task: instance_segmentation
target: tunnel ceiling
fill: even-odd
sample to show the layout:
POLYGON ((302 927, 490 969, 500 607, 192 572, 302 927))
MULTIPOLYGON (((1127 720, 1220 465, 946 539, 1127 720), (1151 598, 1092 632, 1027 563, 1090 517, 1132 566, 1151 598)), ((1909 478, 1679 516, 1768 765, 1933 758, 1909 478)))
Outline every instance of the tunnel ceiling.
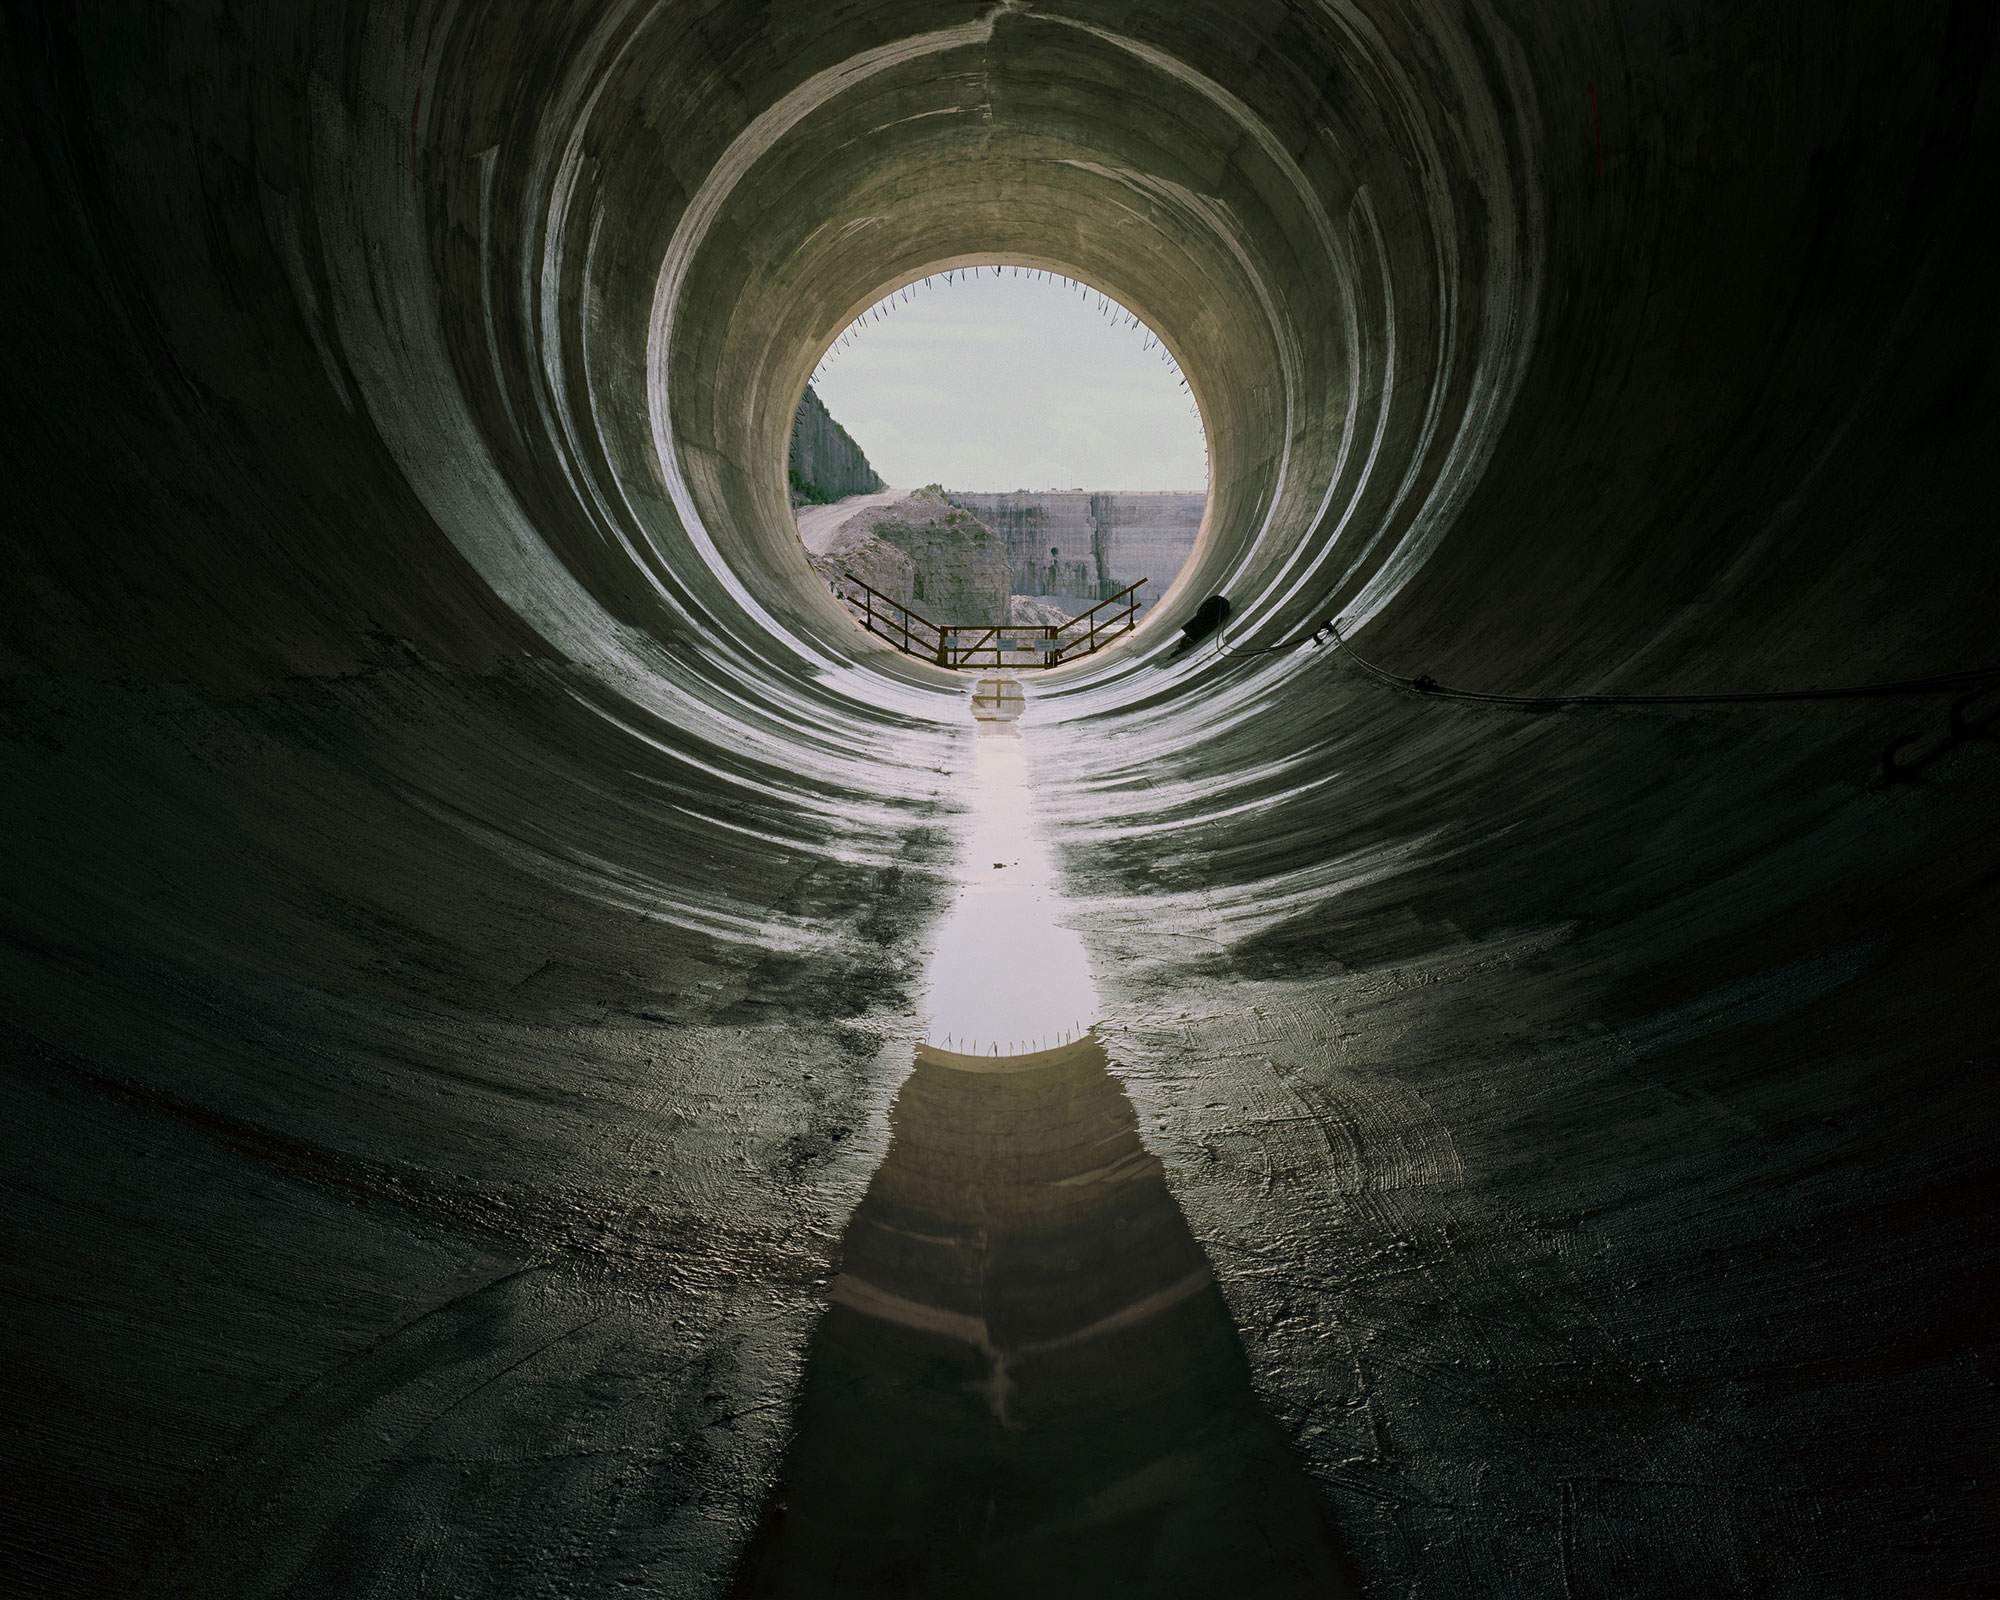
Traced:
POLYGON ((909 1122, 967 1087, 909 1075, 927 950, 954 895, 972 738, 962 683, 858 634, 800 557, 786 497, 784 443, 808 373, 856 312, 926 272, 1013 263, 1093 283, 1160 331, 1200 402, 1213 468, 1205 534, 1171 604, 1124 646, 1033 684, 1023 748, 1106 1013, 1077 1093, 1164 1175, 1146 1206, 1221 1286, 1201 1325, 1241 1360, 1245 1460, 1294 1462, 1293 1529, 1324 1512, 1364 1594, 1978 1594, 1994 1585, 1992 1366, 1996 697, 1981 679, 1831 700, 1599 705, 1546 697, 1714 695, 1893 684, 1994 667, 1994 41, 1987 3, 1490 4, 1411 0, 319 3, 51 4, 5 15, 8 541, 4 721, 9 1381, 7 1591, 35 1595, 722 1594, 771 1514, 812 1347, 850 1222, 959 1133, 909 1122), (1222 636, 1176 653, 1176 627, 1211 593, 1236 606, 1222 636), (1488 704, 1411 690, 1419 678, 1538 702, 1488 704), (1354 651, 1302 644, 1331 617, 1354 651))

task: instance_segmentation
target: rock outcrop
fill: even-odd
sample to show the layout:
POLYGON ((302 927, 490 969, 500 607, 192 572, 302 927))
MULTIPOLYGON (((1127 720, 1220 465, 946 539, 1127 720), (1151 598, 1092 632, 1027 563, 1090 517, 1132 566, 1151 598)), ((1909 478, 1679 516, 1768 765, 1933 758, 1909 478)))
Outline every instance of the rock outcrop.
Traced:
POLYGON ((823 554, 809 554, 811 565, 828 583, 843 578, 857 579, 901 605, 912 606, 915 592, 916 563, 906 553, 875 537, 866 520, 858 517, 854 523, 836 533, 823 554))
POLYGON ((862 511, 829 542, 824 556, 814 563, 823 571, 847 572, 896 599, 935 623, 989 624, 1008 617, 1012 595, 1011 566, 1004 541, 974 515, 952 504, 942 490, 933 485, 884 506, 862 511))
POLYGON ((916 564, 893 545, 878 539, 864 526, 851 531, 842 530, 826 548, 825 556, 810 556, 813 570, 830 582, 839 578, 858 578, 878 594, 885 594, 899 606, 909 606, 916 596, 916 564))
MULTIPOLYGON (((1179 573, 1199 533, 1207 502, 1205 492, 1083 491, 948 492, 935 485, 860 512, 822 546, 815 537, 810 560, 824 579, 849 574, 936 623, 1058 625, 1142 578, 1147 582, 1137 596, 1141 613, 1157 602, 1179 573)), ((794 507, 880 492, 885 487, 859 447, 809 386, 793 423, 790 468, 794 507)))
POLYGON ((789 471, 793 503, 826 503, 856 494, 873 493, 885 486, 854 439, 834 420, 814 390, 808 386, 795 417, 790 444, 789 471))
POLYGON ((1071 619, 1072 610, 1059 601, 1037 596, 1015 593, 1011 599, 1008 621, 1014 626, 1060 626, 1071 619))

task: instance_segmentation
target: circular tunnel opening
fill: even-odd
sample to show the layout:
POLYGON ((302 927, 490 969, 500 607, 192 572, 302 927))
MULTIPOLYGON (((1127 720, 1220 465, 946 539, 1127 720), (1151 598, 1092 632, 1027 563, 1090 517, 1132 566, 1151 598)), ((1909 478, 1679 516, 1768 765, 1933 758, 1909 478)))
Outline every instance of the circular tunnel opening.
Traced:
POLYGON ((1199 407, 1167 340, 1114 298, 1077 279, 1042 268, 991 262, 912 279, 879 299, 839 333, 815 369, 790 433, 786 473, 804 557, 864 630, 908 653, 965 670, 1071 666, 1128 638, 1169 595, 1201 538, 1208 498, 1207 444, 1199 407))
MULTIPOLYGON (((646 334, 650 448, 627 469, 663 477, 669 516, 728 600, 719 627, 745 626, 743 649, 774 633, 810 657, 922 677, 924 664, 858 651, 848 611, 797 558, 785 461, 797 395, 854 319, 927 276, 999 266, 1067 276, 1165 337, 1202 417, 1209 467, 1205 529, 1179 583, 1157 593, 1149 622, 1075 681, 1156 656, 1206 597, 1230 596, 1237 635, 1275 637, 1330 600, 1359 627, 1428 560, 1491 443, 1531 343, 1535 270, 1526 229, 1535 195, 1511 161, 1505 89, 1467 69, 1449 126, 1407 86, 1408 70, 1375 39, 1341 40, 1342 70, 1370 86, 1302 164, 1297 107, 1249 100, 1221 77, 1142 38, 1059 15, 1004 6, 806 74, 734 135, 660 241, 646 334), (1449 142, 1460 162, 1457 177, 1432 176, 1449 142)), ((608 204, 623 191, 614 151, 591 176, 608 204)), ((591 250, 578 215, 574 255, 591 250)))

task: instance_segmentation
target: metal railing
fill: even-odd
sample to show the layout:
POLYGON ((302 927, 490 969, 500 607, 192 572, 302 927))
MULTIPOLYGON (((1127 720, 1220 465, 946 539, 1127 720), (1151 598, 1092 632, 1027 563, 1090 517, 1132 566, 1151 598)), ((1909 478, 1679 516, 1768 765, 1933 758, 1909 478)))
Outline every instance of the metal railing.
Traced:
POLYGON ((860 626, 908 654, 948 669, 969 670, 992 667, 1053 667, 1094 653, 1135 628, 1138 608, 1135 591, 1147 581, 1142 578, 1061 625, 937 624, 857 578, 844 574, 828 584, 860 626))

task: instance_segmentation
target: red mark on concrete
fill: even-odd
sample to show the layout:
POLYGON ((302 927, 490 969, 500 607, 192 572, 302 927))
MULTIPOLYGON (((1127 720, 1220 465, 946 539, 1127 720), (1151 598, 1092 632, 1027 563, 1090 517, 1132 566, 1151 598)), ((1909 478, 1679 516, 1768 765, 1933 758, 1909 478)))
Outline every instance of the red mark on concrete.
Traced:
POLYGON ((1594 150, 1595 154, 1595 166, 1598 178, 1602 180, 1604 172, 1604 158, 1597 96, 1593 82, 1587 85, 1591 111, 1594 150))

